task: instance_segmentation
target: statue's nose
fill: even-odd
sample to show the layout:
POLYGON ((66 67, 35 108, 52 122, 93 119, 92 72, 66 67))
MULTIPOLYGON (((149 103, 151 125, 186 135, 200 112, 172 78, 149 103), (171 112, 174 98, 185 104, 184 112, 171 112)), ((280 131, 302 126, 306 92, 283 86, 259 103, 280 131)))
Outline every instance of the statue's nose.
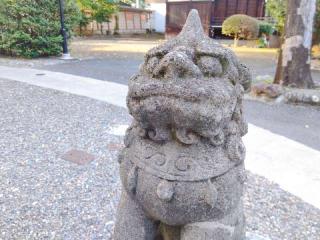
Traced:
POLYGON ((178 51, 174 51, 165 55, 160 61, 158 65, 154 70, 153 73, 155 77, 157 77, 161 76, 165 78, 171 79, 185 77, 202 77, 202 75, 201 70, 197 67, 199 66, 195 65, 188 55, 182 52, 178 51))

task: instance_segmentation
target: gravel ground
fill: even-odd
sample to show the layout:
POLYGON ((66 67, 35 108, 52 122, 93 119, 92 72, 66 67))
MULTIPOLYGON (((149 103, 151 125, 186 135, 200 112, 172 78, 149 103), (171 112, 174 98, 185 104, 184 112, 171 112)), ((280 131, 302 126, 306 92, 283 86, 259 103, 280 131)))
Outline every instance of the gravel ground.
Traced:
MULTIPOLYGON (((28 85, 12 81, 0 80, 0 235, 0 239, 111 239, 111 235, 115 213, 115 208, 119 200, 120 186, 118 174, 116 156, 122 141, 122 137, 110 134, 110 128, 118 124, 128 124, 130 119, 125 110, 108 104, 87 98, 28 85), (78 165, 61 159, 60 155, 73 148, 84 150, 92 154, 96 157, 91 163, 84 165, 78 165)), ((305 203, 296 197, 280 189, 278 185, 272 183, 264 178, 248 173, 248 178, 245 199, 245 210, 247 217, 247 230, 275 240, 320 240, 320 210, 305 203)))
POLYGON ((276 184, 271 182, 267 179, 248 172, 246 187, 245 202, 245 210, 247 221, 247 229, 251 232, 257 233, 263 236, 267 236, 273 240, 320 240, 320 210, 314 207, 291 194, 283 190, 276 184))
POLYGON ((0 239, 108 239, 110 234, 116 206, 119 199, 119 183, 115 147, 123 141, 120 137, 108 134, 109 126, 129 122, 129 117, 123 109, 87 98, 49 90, 12 81, 0 80, 0 214, 0 239), (93 154, 97 158, 89 164, 81 166, 61 159, 61 155, 72 148, 81 149, 93 154))

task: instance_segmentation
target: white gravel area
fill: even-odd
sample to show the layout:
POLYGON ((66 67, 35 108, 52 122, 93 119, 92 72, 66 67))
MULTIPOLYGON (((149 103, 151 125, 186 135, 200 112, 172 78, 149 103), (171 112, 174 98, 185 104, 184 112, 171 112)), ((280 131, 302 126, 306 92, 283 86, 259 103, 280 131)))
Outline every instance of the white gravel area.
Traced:
MULTIPOLYGON (((115 217, 115 209, 119 201, 120 187, 118 173, 117 152, 122 146, 123 127, 131 121, 126 109, 88 98, 8 80, 0 80, 0 239, 110 239, 115 217), (85 165, 80 165, 60 159, 61 155, 71 149, 83 150, 95 156, 95 160, 85 165)), ((308 204, 302 200, 283 190, 277 185, 264 178, 248 172, 248 178, 245 199, 245 211, 247 218, 247 230, 266 238, 278 240, 319 240, 320 232, 320 210, 308 204)))

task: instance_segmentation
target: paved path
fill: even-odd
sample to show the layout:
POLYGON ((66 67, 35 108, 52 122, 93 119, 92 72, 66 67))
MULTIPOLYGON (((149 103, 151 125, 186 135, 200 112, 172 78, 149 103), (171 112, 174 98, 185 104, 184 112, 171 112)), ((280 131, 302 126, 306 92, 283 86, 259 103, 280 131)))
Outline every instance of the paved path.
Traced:
MULTIPOLYGON (((38 62, 35 64, 46 70, 56 71, 94 78, 97 79, 116 82, 126 84, 131 75, 135 73, 137 68, 143 61, 145 52, 150 48, 156 46, 160 42, 141 41, 117 42, 105 40, 107 41, 82 41, 73 43, 73 55, 81 61, 73 61, 68 63, 62 62, 64 64, 56 64, 60 62, 54 61, 54 64, 42 64, 38 62)), ((276 50, 262 49, 239 48, 237 49, 233 49, 239 59, 249 67, 253 74, 254 79, 267 80, 271 81, 275 73, 275 69, 277 61, 277 57, 276 50)), ((312 75, 315 82, 320 86, 320 71, 312 71, 312 75)))
MULTIPOLYGON (((245 101, 246 115, 248 121, 256 125, 304 144, 315 149, 320 150, 320 120, 320 108, 286 105, 272 105, 255 101, 245 101)), ((107 64, 105 59, 103 60, 95 59, 77 62, 47 66, 52 70, 58 70, 54 73, 45 71, 30 70, 30 76, 35 80, 41 78, 41 73, 47 73, 47 77, 54 77, 61 72, 75 72, 77 69, 77 75, 71 77, 78 79, 76 76, 83 77, 89 77, 88 81, 92 81, 92 76, 105 81, 109 78, 110 82, 119 83, 114 85, 121 87, 119 84, 127 85, 128 79, 136 70, 140 61, 139 56, 135 55, 137 57, 130 60, 115 57, 113 64, 107 64), (72 66, 77 63, 77 67, 70 67, 70 63, 72 66), (92 64, 87 64, 92 61, 92 64), (124 66, 123 68, 118 66, 124 66)), ((94 80, 97 87, 96 95, 99 93, 100 98, 96 98, 102 100, 103 98, 112 96, 113 94, 118 95, 118 93, 111 88, 99 89, 103 82, 94 80)), ((24 70, 20 68, 22 72, 4 67, 0 68, 3 75, 15 79, 19 79, 24 70)), ((72 92, 73 87, 64 90, 72 92)), ((85 86, 81 94, 85 95, 84 91, 86 91, 85 86)), ((124 99, 124 93, 120 98, 124 99)), ((56 84, 62 87, 61 83, 56 84)), ((104 86, 108 86, 108 82, 104 86)), ((126 104, 123 101, 123 106, 126 104)))
MULTIPOLYGON (((0 239, 74 239, 111 240, 111 234, 120 193, 120 186, 116 156, 122 145, 124 130, 131 121, 124 106, 124 101, 111 95, 101 99, 101 94, 96 94, 97 86, 93 79, 86 79, 63 74, 31 75, 29 70, 16 70, 26 83, 0 78, 0 239), (93 161, 84 165, 78 165, 64 160, 60 157, 71 148, 85 150, 96 157, 93 161), (74 94, 67 93, 66 90, 72 90, 74 94), (104 101, 113 101, 112 105, 104 101)), ((320 225, 319 221, 320 210, 283 189, 290 190, 290 186, 297 186, 292 192, 317 206, 316 198, 318 186, 313 182, 304 186, 304 193, 300 187, 307 180, 313 180, 318 168, 314 162, 319 155, 316 151, 250 124, 249 134, 245 139, 248 150, 247 168, 251 170, 248 174, 244 202, 247 221, 247 230, 269 238, 273 240, 294 239, 318 240, 320 233, 320 225), (251 173, 258 170, 262 175, 269 168, 268 176, 281 183, 280 187, 266 178, 251 173), (313 192, 313 200, 309 201, 309 190, 313 192), (289 161, 296 166, 289 167, 285 166, 289 161), (284 166, 288 171, 279 172, 284 166), (283 148, 289 152, 283 154, 283 148), (296 156, 301 151, 303 156, 296 156), (273 152, 267 151, 271 147, 273 152), (281 179, 292 180, 287 182, 281 179)), ((99 85, 104 91, 111 87, 121 95, 122 86, 102 82, 105 86, 99 85)))

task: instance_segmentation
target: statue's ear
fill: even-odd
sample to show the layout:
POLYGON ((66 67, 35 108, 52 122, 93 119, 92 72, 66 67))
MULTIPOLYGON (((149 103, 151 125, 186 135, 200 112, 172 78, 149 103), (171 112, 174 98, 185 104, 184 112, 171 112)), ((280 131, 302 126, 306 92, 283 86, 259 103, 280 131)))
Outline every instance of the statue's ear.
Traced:
POLYGON ((251 88, 252 76, 252 75, 248 67, 245 65, 241 63, 240 63, 238 68, 239 74, 239 79, 240 83, 243 87, 245 92, 249 92, 251 88))

